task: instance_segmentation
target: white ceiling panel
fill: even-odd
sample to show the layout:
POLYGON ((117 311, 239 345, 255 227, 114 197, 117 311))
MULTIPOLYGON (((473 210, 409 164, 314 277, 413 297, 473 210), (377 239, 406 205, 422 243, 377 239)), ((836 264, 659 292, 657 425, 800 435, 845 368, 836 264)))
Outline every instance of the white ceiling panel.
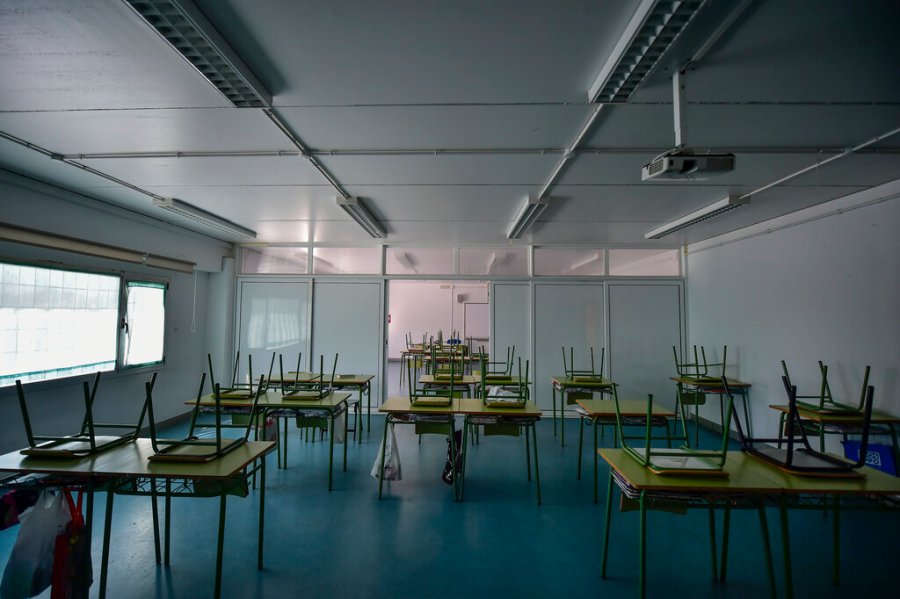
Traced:
POLYGON ((161 107, 229 106, 227 100, 172 49, 123 2, 114 0, 40 0, 5 0, 0 7, 0 67, 3 83, 0 87, 0 110, 9 111, 104 109, 121 109, 161 107))
POLYGON ((633 0, 594 2, 567 0, 552 2, 510 0, 441 2, 408 0, 385 5, 364 0, 340 2, 259 2, 255 0, 202 0, 197 3, 275 97, 276 106, 321 105, 571 102, 585 102, 587 90, 635 9, 633 0))
POLYGON ((564 148, 569 144, 591 109, 586 105, 558 105, 522 105, 502 106, 482 105, 347 107, 278 108, 278 113, 310 147, 323 150, 334 149, 348 150, 371 149, 387 150, 408 149, 419 150, 517 148, 564 148))
POLYGON ((491 155, 357 156, 322 157, 322 163, 346 185, 400 184, 451 185, 470 184, 483 185, 490 184, 523 186, 540 184, 548 178, 560 157, 556 155, 491 155))
POLYGON ((113 154, 137 152, 257 151, 297 151, 259 109, 227 107, 227 108, 168 110, 116 110, 0 113, 0 130, 20 137, 54 152, 65 154, 113 154))
POLYGON ((710 0, 627 103, 604 106, 593 127, 578 137, 593 106, 586 95, 636 8, 636 0, 538 2, 514 0, 443 2, 403 0, 389 5, 361 1, 314 3, 285 0, 194 0, 266 88, 287 130, 280 129, 259 109, 232 107, 221 94, 121 0, 0 0, 0 167, 107 202, 162 218, 149 197, 110 180, 78 170, 3 137, 10 135, 55 153, 96 155, 82 163, 159 196, 179 198, 257 231, 259 242, 375 243, 333 202, 343 192, 361 197, 389 231, 386 243, 506 244, 505 232, 524 199, 543 190, 564 154, 578 138, 573 157, 547 192, 555 200, 526 242, 672 245, 701 239, 900 177, 900 134, 757 195, 750 205, 660 242, 643 242, 646 229, 733 193, 747 193, 900 126, 900 46, 894 41, 900 6, 895 0, 755 0, 700 61, 685 73, 684 145, 698 149, 732 150, 738 159, 734 172, 705 180, 641 182, 641 165, 674 146, 671 74, 709 38, 736 3, 710 0), (296 151, 298 142, 320 162, 336 185, 296 151))
POLYGON ((82 161, 92 167, 141 187, 148 186, 171 187, 206 185, 262 185, 321 184, 326 181, 306 159, 296 156, 260 157, 245 158, 229 157, 197 158, 193 157, 132 159, 95 159, 82 161), (166 185, 159 185, 163 180, 166 185))

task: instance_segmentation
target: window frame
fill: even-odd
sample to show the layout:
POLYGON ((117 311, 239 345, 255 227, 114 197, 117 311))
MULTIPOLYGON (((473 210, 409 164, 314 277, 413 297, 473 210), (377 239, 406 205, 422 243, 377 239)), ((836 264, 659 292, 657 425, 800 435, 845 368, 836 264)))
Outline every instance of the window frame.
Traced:
MULTIPOLYGON (((93 275, 99 275, 116 277, 120 282, 117 297, 115 334, 115 357, 113 369, 98 371, 108 375, 116 375, 139 372, 144 370, 165 368, 168 351, 167 325, 169 316, 168 311, 168 296, 170 281, 167 277, 149 276, 131 271, 107 268, 84 266, 52 260, 30 260, 0 255, 0 264, 93 275), (124 324, 128 318, 127 287, 129 283, 147 283, 153 286, 160 286, 164 289, 163 304, 163 318, 164 322, 162 356, 161 361, 129 365, 125 365, 125 346, 123 342, 124 324)), ((23 382, 23 386, 53 386, 93 375, 95 371, 90 373, 77 373, 51 378, 23 382)), ((0 386, 0 396, 14 389, 14 384, 0 386)))

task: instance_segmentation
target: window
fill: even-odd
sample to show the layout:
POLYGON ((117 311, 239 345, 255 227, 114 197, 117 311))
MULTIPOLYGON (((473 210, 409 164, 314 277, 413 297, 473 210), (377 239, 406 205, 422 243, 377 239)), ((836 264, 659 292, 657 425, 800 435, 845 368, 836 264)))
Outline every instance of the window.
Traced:
POLYGON ((527 248, 461 247, 459 251, 459 273, 464 275, 527 276, 528 272, 528 263, 527 248))
POLYGON ((614 249, 609 251, 609 261, 610 275, 617 276, 680 276, 679 252, 674 249, 614 249))
POLYGON ((445 275, 454 274, 454 249, 450 247, 422 248, 389 247, 386 251, 386 263, 385 270, 387 275, 445 275))
POLYGON ((539 276, 604 276, 604 250, 589 248, 575 248, 535 247, 534 252, 534 275, 539 276))
POLYGON ((163 359, 165 322, 165 293, 166 289, 165 284, 141 281, 128 281, 126 285, 126 294, 127 298, 123 347, 123 366, 131 367, 161 363, 163 359))
POLYGON ((313 252, 313 274, 381 274, 381 247, 314 247, 313 252))
POLYGON ((119 366, 137 366, 163 362, 165 306, 165 284, 131 281, 124 283, 121 275, 93 273, 66 269, 6 263, 0 262, 0 386, 12 386, 17 379, 25 383, 114 370, 119 366), (123 343, 119 342, 120 323, 126 323, 128 332, 123 334, 123 343), (123 284, 128 299, 122 303, 123 284))

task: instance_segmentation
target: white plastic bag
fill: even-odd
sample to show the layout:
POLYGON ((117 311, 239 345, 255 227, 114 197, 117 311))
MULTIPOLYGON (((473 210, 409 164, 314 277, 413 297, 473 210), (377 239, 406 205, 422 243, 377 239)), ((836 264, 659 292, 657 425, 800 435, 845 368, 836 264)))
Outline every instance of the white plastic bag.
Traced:
POLYGON ((379 452, 374 463, 370 474, 375 478, 380 478, 382 473, 382 464, 383 468, 384 480, 393 481, 397 481, 402 480, 400 459, 397 445, 397 441, 392 424, 390 428, 386 438, 384 448, 379 448, 379 452))
POLYGON ((344 443, 346 435, 346 420, 347 414, 345 410, 341 415, 334 419, 332 427, 333 431, 334 443, 344 443))
POLYGON ((0 599, 23 599, 37 595, 50 586, 52 577, 56 536, 61 533, 72 518, 69 508, 59 493, 48 490, 43 490, 34 506, 20 515, 21 526, 0 584, 0 599))

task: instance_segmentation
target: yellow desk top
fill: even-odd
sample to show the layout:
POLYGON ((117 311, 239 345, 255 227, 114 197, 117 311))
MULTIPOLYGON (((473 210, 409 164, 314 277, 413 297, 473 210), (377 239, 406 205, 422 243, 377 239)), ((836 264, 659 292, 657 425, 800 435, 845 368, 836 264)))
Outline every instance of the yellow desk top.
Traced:
MULTIPOLYGON (((801 419, 824 423, 847 424, 861 423, 863 417, 863 413, 836 413, 820 412, 798 407, 798 411, 801 419)), ((871 423, 890 424, 896 424, 900 423, 900 417, 892 415, 882 411, 873 409, 871 419, 871 423)), ((785 413, 789 411, 788 405, 770 405, 769 408, 785 413)))
POLYGON ((336 374, 333 381, 330 382, 334 387, 349 386, 356 386, 363 385, 375 378, 374 375, 360 374, 336 374))
POLYGON ((601 448, 598 452, 631 486, 639 490, 692 493, 735 494, 747 493, 760 494, 826 494, 849 495, 900 495, 900 479, 868 467, 860 469, 866 476, 859 478, 842 478, 803 476, 788 473, 769 463, 740 451, 728 451, 724 470, 729 474, 728 478, 654 474, 620 449, 601 448))
POLYGON ((449 406, 412 406, 408 396, 396 396, 390 397, 379 407, 379 412, 387 413, 426 414, 442 415, 449 415, 455 413, 455 409, 459 401, 459 398, 453 398, 449 406))
POLYGON ((570 377, 563 375, 552 376, 552 382, 555 386, 563 388, 569 387, 592 388, 607 388, 612 386, 614 382, 607 378, 597 381, 577 381, 570 377))
MULTIPOLYGON (((419 381, 419 385, 442 385, 440 384, 449 385, 450 383, 450 378, 440 378, 442 377, 435 378, 434 375, 421 375, 419 381)), ((453 380, 453 384, 471 385, 480 382, 472 375, 456 375, 453 380)))
POLYGON ((510 416, 518 416, 540 418, 542 413, 536 406, 533 401, 527 401, 524 407, 485 407, 482 399, 474 398, 460 398, 456 407, 456 413, 471 415, 487 415, 510 416))
MULTIPOLYGON (((718 389, 723 387, 721 377, 717 377, 695 378, 683 376, 674 376, 670 379, 679 383, 690 385, 697 387, 718 389)), ((753 386, 749 383, 743 382, 736 379, 727 378, 729 387, 737 389, 744 389, 753 386)))
MULTIPOLYGON (((297 408, 326 409, 337 405, 347 400, 352 394, 345 392, 333 392, 320 399, 314 400, 305 399, 301 400, 284 400, 281 391, 268 390, 259 397, 258 407, 263 409, 282 408, 297 408)), ((243 408, 248 408, 252 406, 253 398, 244 399, 223 399, 219 402, 222 407, 243 408)), ((215 407, 216 403, 213 394, 201 396, 200 405, 204 407, 215 407)), ((184 403, 194 405, 196 401, 190 400, 184 403)))
MULTIPOLYGON (((615 418, 615 406, 614 402, 610 400, 592 399, 581 399, 576 401, 579 405, 587 411, 591 417, 610 417, 615 418)), ((623 417, 642 417, 646 416, 647 400, 619 400, 620 412, 623 417)), ((675 418, 675 413, 655 403, 652 405, 652 416, 675 418)))
POLYGON ((277 385, 283 382, 288 384, 299 383, 308 383, 318 381, 321 375, 320 373, 308 372, 298 372, 292 371, 287 373, 283 378, 280 376, 274 376, 268 380, 269 383, 277 385))
POLYGON ((621 449, 602 448, 597 450, 606 462, 614 469, 634 488, 640 490, 692 494, 768 494, 781 493, 782 484, 765 475, 768 469, 766 465, 740 452, 728 452, 724 469, 728 473, 728 477, 698 476, 675 474, 662 475, 653 473, 621 449))
POLYGON ((78 459, 52 459, 33 457, 26 457, 15 451, 0 456, 0 471, 80 477, 103 476, 134 478, 148 476, 171 478, 217 479, 233 476, 250 463, 274 449, 275 441, 248 441, 221 457, 205 463, 169 462, 152 462, 148 459, 153 453, 150 439, 141 438, 134 441, 86 458, 78 459))

